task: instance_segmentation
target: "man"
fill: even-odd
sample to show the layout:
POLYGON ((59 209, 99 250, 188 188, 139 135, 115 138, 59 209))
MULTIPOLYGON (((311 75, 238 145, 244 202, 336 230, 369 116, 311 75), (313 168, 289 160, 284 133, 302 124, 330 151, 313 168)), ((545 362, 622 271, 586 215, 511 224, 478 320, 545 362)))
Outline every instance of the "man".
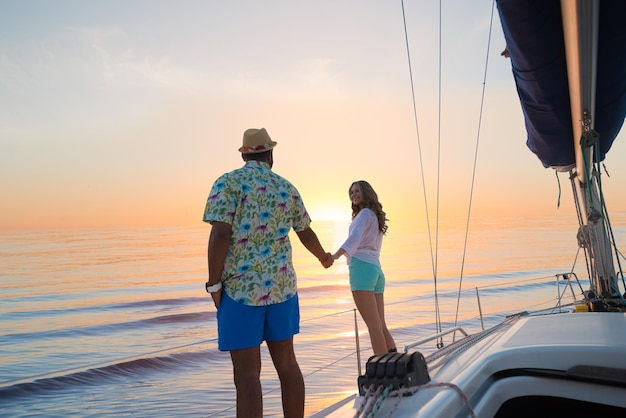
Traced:
POLYGON ((220 351, 230 351, 237 395, 237 418, 262 417, 263 411, 260 372, 261 368, 260 345, 265 340, 280 380, 284 417, 303 417, 305 392, 303 377, 294 353, 293 336, 299 332, 299 310, 296 279, 288 234, 292 228, 304 246, 327 268, 333 263, 331 254, 325 252, 310 225, 311 221, 297 190, 290 182, 271 171, 273 163, 273 149, 277 143, 271 140, 266 129, 247 129, 243 136, 243 145, 239 150, 245 163, 243 167, 224 174, 215 181, 208 198, 203 219, 212 225, 208 246, 209 281, 205 285, 217 308, 218 344, 220 351))

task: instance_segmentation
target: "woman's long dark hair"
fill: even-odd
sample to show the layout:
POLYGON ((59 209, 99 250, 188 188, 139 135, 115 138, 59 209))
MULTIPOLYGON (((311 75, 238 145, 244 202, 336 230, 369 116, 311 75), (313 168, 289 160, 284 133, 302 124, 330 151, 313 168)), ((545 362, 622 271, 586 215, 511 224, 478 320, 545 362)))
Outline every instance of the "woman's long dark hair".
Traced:
POLYGON ((363 180, 359 180, 352 183, 349 190, 355 185, 359 186, 361 193, 361 203, 358 205, 352 204, 352 219, 354 219, 359 212, 364 208, 369 208, 377 215, 379 231, 385 234, 388 228, 386 214, 382 208, 382 204, 379 202, 377 194, 369 183, 363 180))

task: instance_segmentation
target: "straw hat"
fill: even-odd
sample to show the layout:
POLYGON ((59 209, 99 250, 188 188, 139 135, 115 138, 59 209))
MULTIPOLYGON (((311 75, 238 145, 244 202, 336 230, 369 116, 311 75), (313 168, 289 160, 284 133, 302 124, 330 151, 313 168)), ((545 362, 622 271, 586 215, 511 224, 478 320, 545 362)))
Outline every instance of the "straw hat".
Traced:
POLYGON ((264 152, 272 149, 278 142, 272 141, 265 128, 257 129, 253 128, 245 131, 243 137, 243 146, 238 150, 243 154, 252 154, 264 152))

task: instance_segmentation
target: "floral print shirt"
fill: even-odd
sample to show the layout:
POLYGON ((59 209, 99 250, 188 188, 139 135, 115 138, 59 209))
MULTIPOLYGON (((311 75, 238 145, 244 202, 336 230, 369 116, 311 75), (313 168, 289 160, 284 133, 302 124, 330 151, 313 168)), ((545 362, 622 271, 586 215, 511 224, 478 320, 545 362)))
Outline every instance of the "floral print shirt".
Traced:
POLYGON ((203 221, 211 223, 216 221, 228 223, 232 226, 231 240, 221 280, 227 295, 234 300, 245 305, 259 306, 280 303, 294 296, 297 290, 296 275, 292 262, 292 250, 288 235, 291 229, 297 232, 307 229, 310 225, 311 221, 297 189, 287 180, 272 172, 268 163, 250 160, 243 167, 222 175, 214 183, 206 203, 203 221))

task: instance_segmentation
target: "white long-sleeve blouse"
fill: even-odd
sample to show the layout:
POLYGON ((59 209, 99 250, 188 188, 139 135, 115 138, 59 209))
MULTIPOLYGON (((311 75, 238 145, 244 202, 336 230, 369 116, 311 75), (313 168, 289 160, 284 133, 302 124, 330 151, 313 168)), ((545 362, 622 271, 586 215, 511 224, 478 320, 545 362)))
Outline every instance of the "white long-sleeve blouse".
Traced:
POLYGON ((382 246, 382 240, 383 236, 378 227, 378 220, 376 215, 370 208, 364 208, 359 212, 350 225, 348 239, 340 246, 346 253, 349 262, 350 257, 354 257, 366 262, 380 266, 380 253, 382 246))

